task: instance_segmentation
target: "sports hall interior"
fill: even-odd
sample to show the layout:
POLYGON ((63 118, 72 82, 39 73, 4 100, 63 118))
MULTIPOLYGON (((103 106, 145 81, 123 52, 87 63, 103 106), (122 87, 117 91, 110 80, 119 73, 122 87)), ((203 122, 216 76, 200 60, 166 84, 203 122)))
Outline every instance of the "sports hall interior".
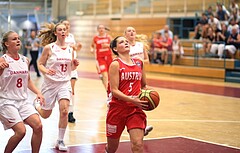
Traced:
MULTIPOLYGON (((103 24, 110 30, 106 32, 113 37, 124 34, 125 27, 131 26, 135 28, 137 33, 147 35, 149 46, 155 32, 161 30, 167 24, 174 35, 178 34, 185 53, 172 64, 170 57, 167 64, 153 63, 149 52, 150 63, 144 65, 147 75, 147 85, 158 91, 160 98, 159 106, 151 111, 146 111, 148 124, 153 126, 153 131, 144 138, 144 153, 240 153, 240 50, 235 51, 234 58, 225 57, 221 58, 204 56, 201 39, 194 39, 194 30, 203 13, 211 6, 216 13, 216 3, 221 3, 228 9, 232 0, 132 0, 9 0, 1 0, 0 5, 0 39, 3 33, 11 29, 17 31, 20 35, 32 30, 39 30, 45 22, 57 22, 64 19, 70 20, 71 32, 82 45, 82 49, 77 53, 80 64, 77 69, 79 78, 76 83, 76 104, 74 112, 76 123, 69 123, 65 137, 65 142, 69 147, 68 152, 91 153, 103 153, 106 142, 105 123, 107 109, 106 102, 106 93, 96 70, 96 62, 90 48, 93 36, 97 33, 97 25, 103 24), (25 20, 30 21, 31 25, 24 25, 25 20)), ((54 147, 58 132, 57 128, 59 113, 57 104, 50 118, 42 119, 43 127, 43 140, 40 152, 45 153, 53 153, 58 152, 54 147)), ((15 152, 30 152, 31 131, 27 125, 27 133, 24 139, 16 148, 15 152)), ((125 129, 122 135, 120 144, 117 153, 131 153, 128 133, 125 129)), ((13 133, 10 129, 5 131, 0 124, 0 152, 3 152, 6 142, 13 133)), ((37 77, 31 67, 31 77, 37 87, 41 88, 43 77, 37 77)), ((34 97, 33 93, 29 92, 29 101, 33 102, 34 97)), ((236 4, 240 5, 240 1, 236 0, 236 4)))

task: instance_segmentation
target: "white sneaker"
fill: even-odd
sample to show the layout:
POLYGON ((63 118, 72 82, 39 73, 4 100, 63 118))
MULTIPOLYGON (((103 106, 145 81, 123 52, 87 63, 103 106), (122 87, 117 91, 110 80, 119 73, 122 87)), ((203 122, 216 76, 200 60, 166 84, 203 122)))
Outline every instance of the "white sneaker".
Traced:
POLYGON ((147 136, 149 133, 150 132, 153 130, 153 126, 150 125, 146 127, 144 132, 144 136, 147 136))
POLYGON ((55 145, 56 149, 58 149, 60 151, 67 151, 68 147, 67 149, 67 145, 66 147, 63 140, 57 140, 56 147, 55 145))

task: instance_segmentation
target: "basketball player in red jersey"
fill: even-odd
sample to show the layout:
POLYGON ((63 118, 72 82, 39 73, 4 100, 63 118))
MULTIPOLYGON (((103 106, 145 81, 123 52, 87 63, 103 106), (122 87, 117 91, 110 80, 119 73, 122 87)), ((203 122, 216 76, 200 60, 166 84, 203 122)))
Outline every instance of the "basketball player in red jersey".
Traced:
POLYGON ((59 124, 58 126, 59 130, 58 139, 56 144, 56 148, 61 151, 67 151, 67 145, 66 147, 63 140, 68 123, 68 118, 69 104, 71 97, 72 93, 71 82, 70 83, 71 76, 71 72, 77 68, 79 61, 74 58, 74 53, 72 47, 66 44, 65 40, 66 36, 66 26, 61 23, 55 24, 57 25, 52 24, 48 24, 40 31, 40 35, 38 36, 42 38, 42 44, 44 47, 42 54, 38 62, 38 66, 40 71, 44 74, 44 81, 42 87, 42 92, 46 100, 46 105, 44 106, 36 107, 41 117, 46 118, 50 116, 57 100, 59 104, 59 109, 60 113, 59 124))
POLYGON ((130 46, 128 40, 124 37, 118 36, 113 40, 111 44, 111 48, 113 52, 117 57, 113 61, 110 66, 109 71, 109 77, 110 91, 109 95, 110 99, 109 108, 107 115, 106 124, 106 134, 107 138, 106 153, 115 153, 118 147, 120 138, 123 131, 126 125, 130 137, 131 145, 131 149, 133 153, 143 153, 143 144, 144 130, 146 127, 146 115, 142 109, 144 107, 146 107, 146 101, 141 101, 138 97, 141 91, 141 88, 146 88, 146 80, 145 73, 143 67, 143 62, 139 59, 132 59, 129 54, 130 50, 130 46))
POLYGON ((106 90, 107 90, 108 80, 108 73, 109 65, 111 64, 112 60, 112 53, 110 49, 111 36, 106 33, 106 29, 104 25, 97 25, 98 35, 94 36, 91 46, 91 52, 94 52, 95 49, 95 56, 97 63, 97 67, 98 73, 102 75, 102 82, 106 90))
POLYGON ((30 78, 29 69, 29 60, 24 56, 19 54, 19 50, 21 49, 21 42, 19 36, 16 32, 12 31, 7 31, 3 36, 2 43, 4 55, 0 58, 0 120, 3 125, 5 130, 12 129, 14 133, 8 141, 4 151, 4 153, 12 153, 17 146, 24 137, 26 133, 26 128, 24 124, 28 124, 33 130, 31 142, 32 152, 37 153, 39 152, 42 140, 42 124, 39 116, 33 106, 28 100, 28 93, 27 89, 29 89, 37 95, 37 99, 40 100, 40 103, 44 104, 44 98, 40 91, 37 89, 30 78))

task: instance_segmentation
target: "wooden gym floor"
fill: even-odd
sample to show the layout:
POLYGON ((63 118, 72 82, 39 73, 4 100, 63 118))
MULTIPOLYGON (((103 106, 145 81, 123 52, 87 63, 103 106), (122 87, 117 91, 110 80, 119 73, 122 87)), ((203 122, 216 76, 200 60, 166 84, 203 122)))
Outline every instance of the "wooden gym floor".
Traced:
MULTIPOLYGON (((154 129, 149 135, 145 137, 145 142, 144 149, 145 153, 236 153, 240 153, 240 84, 228 83, 217 80, 194 78, 170 75, 166 75, 153 73, 147 73, 147 83, 154 88, 160 93, 161 101, 159 107, 152 111, 146 112, 148 119, 148 124, 153 125, 154 129)), ((107 109, 106 104, 106 94, 96 72, 94 59, 80 59, 80 64, 78 68, 79 78, 76 84, 76 100, 74 115, 77 120, 75 124, 69 123, 65 137, 65 142, 69 147, 68 152, 77 153, 103 153, 106 142, 105 131, 105 118, 107 109)), ((58 105, 56 105, 50 118, 46 119, 42 119, 43 125, 43 140, 41 150, 42 153, 53 153, 60 152, 53 148, 56 141, 58 133, 57 127, 58 125, 58 105)), ((25 137, 14 152, 30 152, 31 129, 27 125, 27 133, 25 137)), ((131 152, 130 150, 128 133, 125 130, 121 138, 121 143, 118 149, 117 153, 127 153, 131 152)), ((0 126, 0 153, 3 151, 8 139, 14 133, 10 130, 4 131, 2 126, 0 126)), ((34 72, 31 72, 31 76, 36 85, 40 88, 43 81, 43 77, 37 78, 34 72)), ((30 102, 34 99, 32 93, 30 93, 30 102)))

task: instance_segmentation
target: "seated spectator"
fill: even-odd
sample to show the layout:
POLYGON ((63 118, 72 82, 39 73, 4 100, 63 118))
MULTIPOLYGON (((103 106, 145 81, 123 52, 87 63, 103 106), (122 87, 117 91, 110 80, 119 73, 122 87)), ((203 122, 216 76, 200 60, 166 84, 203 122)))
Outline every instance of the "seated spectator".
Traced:
POLYGON ((236 26, 235 25, 232 29, 232 33, 230 35, 227 40, 227 44, 225 48, 227 55, 231 56, 229 57, 233 59, 234 59, 234 56, 236 51, 240 46, 240 34, 236 31, 238 31, 238 27, 236 26))
POLYGON ((228 18, 230 16, 230 12, 228 11, 224 5, 225 4, 223 4, 219 2, 217 2, 216 5, 216 15, 219 9, 219 6, 221 6, 223 11, 225 11, 227 15, 228 18))
POLYGON ((155 32, 152 33, 152 38, 150 40, 150 45, 149 58, 151 63, 154 63, 154 56, 153 58, 154 52, 154 48, 157 48, 158 42, 157 44, 158 41, 159 33, 155 32))
POLYGON ((203 39, 203 49, 206 56, 210 51, 210 49, 213 41, 214 42, 216 39, 216 34, 213 28, 213 27, 210 26, 207 31, 207 37, 203 39))
POLYGON ((199 21, 198 24, 195 26, 194 31, 194 39, 200 39, 202 36, 202 32, 203 26, 199 21))
POLYGON ((231 35, 232 29, 234 27, 236 27, 238 30, 237 32, 239 33, 239 26, 234 19, 231 19, 229 22, 229 24, 227 30, 231 35))
POLYGON ((234 18, 237 24, 239 21, 239 7, 235 0, 231 0, 229 8, 230 10, 230 18, 234 18))
POLYGON ((208 33, 208 29, 210 26, 211 25, 207 24, 202 27, 201 39, 200 37, 201 40, 207 38, 208 33))
POLYGON ((210 16, 208 20, 208 24, 213 27, 214 26, 216 26, 217 30, 217 32, 219 32, 223 29, 221 29, 221 24, 219 20, 215 17, 214 16, 213 14, 210 14, 210 16))
POLYGON ((165 25, 164 28, 159 31, 162 35, 163 38, 165 38, 164 33, 167 32, 170 38, 173 39, 173 32, 169 29, 169 25, 165 25))
POLYGON ((164 47, 167 51, 163 54, 162 55, 162 59, 164 60, 163 63, 166 64, 168 63, 168 54, 172 54, 172 38, 169 37, 169 34, 166 30, 164 34, 164 39, 162 43, 163 49, 164 47))
POLYGON ((212 6, 207 7, 209 8, 203 13, 206 14, 206 15, 209 19, 211 13, 212 15, 213 13, 213 11, 212 6))
POLYGON ((204 13, 203 12, 201 18, 199 22, 203 25, 209 24, 208 23, 208 18, 206 14, 204 13))
POLYGON ((164 60, 167 53, 167 49, 163 47, 164 42, 163 41, 162 34, 158 32, 156 32, 154 36, 155 36, 152 41, 153 43, 153 47, 152 45, 153 51, 152 50, 153 54, 153 62, 155 63, 162 64, 164 60), (159 60, 158 58, 158 55, 160 52, 161 56, 159 60))
POLYGON ((230 11, 230 13, 234 12, 238 12, 236 13, 239 14, 239 8, 237 2, 236 4, 236 0, 231 0, 229 7, 230 11))
POLYGON ((229 23, 232 22, 233 19, 234 23, 238 24, 239 22, 239 16, 236 10, 233 11, 233 13, 232 11, 228 20, 229 23))
POLYGON ((172 51, 173 49, 172 54, 172 65, 175 64, 176 58, 180 58, 184 53, 183 48, 180 42, 178 35, 174 35, 172 43, 172 51))
POLYGON ((208 19, 205 13, 202 13, 202 16, 200 20, 195 27, 194 33, 195 31, 194 39, 200 39, 202 36, 202 29, 204 29, 203 25, 204 27, 207 23, 208 25, 208 19))
POLYGON ((224 22, 228 20, 228 16, 225 10, 223 10, 222 5, 217 5, 218 9, 216 16, 218 20, 223 22, 224 20, 224 22))
POLYGON ((151 45, 151 50, 157 50, 161 48, 162 48, 161 44, 158 42, 163 39, 162 38, 161 33, 157 32, 155 32, 154 31, 152 40, 151 45))
MULTIPOLYGON (((207 31, 210 25, 208 24, 204 24, 206 25, 201 26, 201 31, 200 38, 197 39, 202 40, 207 39, 208 33, 208 31, 207 31)), ((202 48, 203 48, 203 43, 201 42, 195 42, 193 45, 194 48, 198 50, 202 48)))
POLYGON ((212 43, 214 44, 211 45, 210 53, 215 54, 217 54, 220 59, 223 57, 224 48, 226 43, 227 43, 227 40, 230 34, 227 30, 227 27, 225 23, 220 24, 222 25, 222 32, 217 32, 216 41, 212 43))

